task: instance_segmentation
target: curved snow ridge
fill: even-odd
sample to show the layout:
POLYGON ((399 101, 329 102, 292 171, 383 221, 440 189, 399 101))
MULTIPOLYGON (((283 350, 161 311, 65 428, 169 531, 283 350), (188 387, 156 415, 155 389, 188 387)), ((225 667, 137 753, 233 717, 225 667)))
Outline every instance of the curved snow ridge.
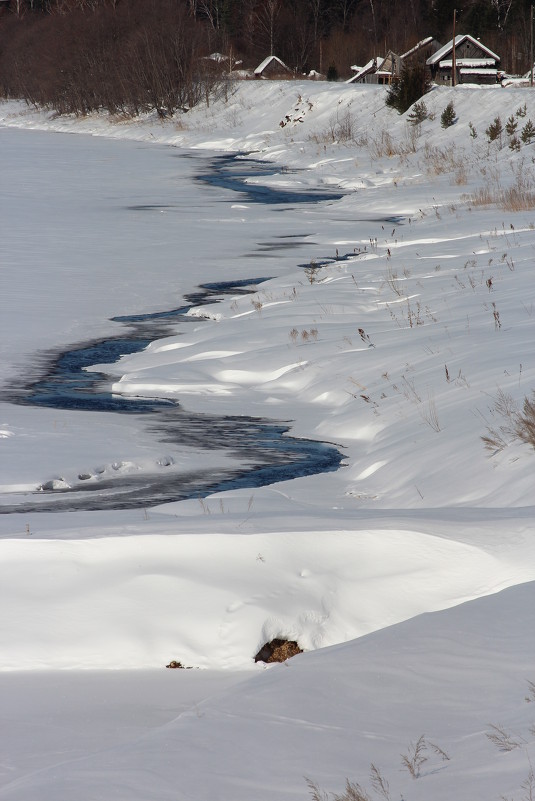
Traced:
POLYGON ((189 382, 179 379, 173 380, 168 378, 160 382, 152 380, 143 381, 137 378, 132 379, 124 376, 120 381, 112 385, 112 393, 147 399, 155 399, 173 397, 183 394, 216 395, 231 395, 233 387, 224 385, 218 382, 214 383, 193 381, 189 382))
POLYGON ((172 659, 197 667, 253 668, 253 657, 267 635, 289 637, 308 650, 349 640, 426 612, 442 609, 526 580, 526 565, 498 558, 477 547, 411 530, 352 531, 264 534, 147 535, 64 541, 27 539, 0 542, 0 606, 11 611, 0 622, 2 647, 0 670, 84 668, 135 668, 163 666, 172 659))
POLYGON ((279 368, 268 370, 247 370, 243 369, 227 370, 223 370, 217 373, 217 377, 222 381, 235 383, 241 386, 250 385, 257 385, 270 382, 296 370, 301 369, 307 365, 307 361, 299 361, 279 368))
POLYGON ((182 362, 189 362, 206 360, 215 359, 220 359, 225 358, 231 356, 241 355, 242 351, 230 350, 222 350, 218 351, 215 350, 211 351, 202 351, 191 356, 186 357, 182 362))

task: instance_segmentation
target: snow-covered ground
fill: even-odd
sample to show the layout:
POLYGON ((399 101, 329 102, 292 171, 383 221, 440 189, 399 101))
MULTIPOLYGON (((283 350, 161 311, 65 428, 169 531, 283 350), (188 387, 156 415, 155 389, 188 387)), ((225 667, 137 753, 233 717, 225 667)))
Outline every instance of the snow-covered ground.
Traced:
MULTIPOLYGON (((259 801, 308 797, 305 775, 323 789, 342 792, 346 776, 375 798, 480 801, 533 798, 535 642, 534 448, 510 436, 511 420, 535 387, 533 261, 535 209, 502 202, 527 198, 534 182, 533 145, 510 149, 508 133, 490 144, 484 132, 497 116, 517 123, 518 136, 535 111, 530 91, 459 87, 435 89, 425 100, 430 117, 416 127, 385 106, 383 88, 314 83, 238 83, 228 97, 171 120, 62 119, 12 102, 0 105, 2 184, 2 385, 8 387, 34 368, 36 354, 115 332, 110 316, 174 309, 201 282, 269 278, 251 295, 238 295, 189 311, 189 322, 104 370, 113 377, 116 394, 174 399, 192 412, 292 420, 292 434, 336 444, 344 453, 344 466, 335 472, 141 510, 0 515, 1 719, 0 798, 72 801, 96 799, 259 801), (280 189, 344 189, 344 198, 313 204, 259 205, 243 195, 193 181, 218 151, 241 151, 277 165, 272 176, 251 176, 248 181, 280 189), (280 666, 255 665, 252 658, 266 639, 297 638, 305 653, 280 666), (458 121, 443 130, 441 112, 453 100, 458 121), (503 448, 485 448, 481 437, 500 435, 503 448), (199 670, 165 671, 172 658, 199 670)), ((98 466, 156 470, 164 448, 139 417, 39 409, 0 404, 2 504, 26 498, 42 483, 61 476, 67 483, 98 466)), ((225 466, 234 458, 209 446, 194 453, 184 448, 172 453, 176 470, 225 466)))

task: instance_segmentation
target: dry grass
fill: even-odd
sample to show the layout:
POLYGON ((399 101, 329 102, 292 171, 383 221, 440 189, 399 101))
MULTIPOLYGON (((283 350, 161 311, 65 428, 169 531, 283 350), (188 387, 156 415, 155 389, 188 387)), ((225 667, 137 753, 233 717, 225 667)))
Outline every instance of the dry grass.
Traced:
POLYGON ((337 112, 330 117, 326 128, 319 132, 309 134, 309 140, 316 144, 353 143, 364 147, 367 143, 367 139, 355 130, 355 123, 352 115, 347 109, 343 112, 337 112))
POLYGON ((391 135, 387 130, 382 130, 378 137, 369 140, 369 149, 371 157, 375 159, 386 157, 400 156, 407 155, 408 152, 413 152, 414 143, 410 141, 406 141, 402 143, 394 141, 391 135))
POLYGON ((408 771, 413 779, 419 778, 421 768, 428 758, 425 756, 426 746, 424 735, 421 735, 415 744, 411 743, 406 754, 401 755, 402 759, 402 764, 408 771))
POLYGON ((501 726, 490 724, 491 731, 486 733, 486 737, 501 751, 506 752, 522 747, 522 742, 509 733, 501 726))
POLYGON ((495 205, 504 210, 512 212, 531 210, 535 208, 535 179, 530 169, 521 161, 514 171, 512 184, 508 187, 504 188, 495 175, 486 176, 487 180, 485 186, 463 199, 467 200, 474 206, 482 206, 495 205))
POLYGON ((502 210, 512 212, 532 210, 535 209, 535 191, 528 189, 514 186, 507 189, 485 187, 478 190, 474 193, 466 198, 472 206, 483 206, 496 205, 502 210))
POLYGON ((428 397, 427 404, 421 407, 419 411, 422 418, 432 430, 438 433, 441 431, 441 426, 439 420, 434 398, 429 392, 428 397))
POLYGON ((424 150, 424 161, 427 171, 432 175, 437 175, 449 173, 453 173, 462 179, 458 183, 466 183, 467 178, 466 167, 466 159, 462 150, 453 145, 443 148, 433 147, 426 143, 424 150))
MULTIPOLYGON (((535 390, 531 398, 525 397, 523 404, 522 412, 517 413, 514 418, 514 432, 517 438, 522 442, 530 445, 535 449, 535 390)), ((532 685, 532 691, 535 691, 535 685, 532 685)))
POLYGON ((492 456, 501 451, 513 442, 518 441, 530 445, 535 449, 535 390, 530 398, 525 396, 521 412, 519 411, 513 397, 499 389, 490 412, 495 421, 487 426, 487 433, 481 437, 485 447, 492 456))
MULTIPOLYGON (((440 757, 442 761, 449 761, 450 757, 444 750, 435 744, 427 741, 422 734, 415 744, 411 743, 406 754, 402 756, 402 763, 414 779, 420 778, 420 770, 424 763, 428 762, 430 758, 425 754, 432 752, 440 757)), ((365 785, 346 779, 345 788, 341 793, 326 793, 314 780, 304 777, 313 801, 373 801, 365 785)), ((393 801, 389 783, 375 763, 370 763, 369 779, 374 799, 381 798, 385 801, 393 801)))
POLYGON ((507 211, 517 211, 530 210, 535 208, 535 192, 530 189, 513 186, 503 191, 500 207, 507 211))

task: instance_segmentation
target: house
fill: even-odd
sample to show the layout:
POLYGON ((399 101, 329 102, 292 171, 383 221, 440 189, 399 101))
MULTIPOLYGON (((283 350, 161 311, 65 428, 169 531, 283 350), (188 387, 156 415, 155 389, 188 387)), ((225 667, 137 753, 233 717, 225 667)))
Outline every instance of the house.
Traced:
POLYGON ((427 59, 426 64, 430 69, 433 80, 439 84, 452 85, 453 62, 455 54, 455 71, 456 83, 496 84, 499 79, 498 65, 500 61, 500 57, 472 36, 468 35, 456 35, 455 40, 455 49, 453 39, 427 59))
POLYGON ((419 65, 426 66, 427 59, 441 48, 440 43, 431 36, 421 40, 411 48, 400 56, 401 66, 411 68, 419 65))
POLYGON ((386 57, 376 57, 372 59, 362 68, 351 68, 357 70, 355 75, 346 81, 346 83, 360 83, 386 85, 390 84, 394 76, 399 73, 399 57, 390 50, 386 57))
POLYGON ((369 61, 363 68, 352 67, 356 74, 345 83, 391 84, 394 77, 399 76, 404 66, 414 66, 419 63, 425 64, 428 57, 441 46, 433 37, 429 36, 421 41, 401 56, 389 51, 386 57, 376 57, 369 61))
POLYGON ((260 79, 287 79, 293 76, 292 72, 280 59, 273 55, 271 55, 264 59, 258 67, 254 71, 255 78, 260 79))

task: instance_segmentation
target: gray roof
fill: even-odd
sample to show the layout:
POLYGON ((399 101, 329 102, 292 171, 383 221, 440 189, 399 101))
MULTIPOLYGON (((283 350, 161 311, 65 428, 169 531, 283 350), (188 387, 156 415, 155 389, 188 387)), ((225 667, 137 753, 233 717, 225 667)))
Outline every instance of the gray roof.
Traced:
MULTIPOLYGON (((500 61, 500 57, 488 48, 483 45, 480 41, 469 35, 457 35, 455 38, 455 47, 459 46, 463 41, 468 40, 485 52, 488 56, 496 61, 500 61)), ((453 39, 450 42, 442 47, 426 60, 426 64, 431 66, 436 64, 442 60, 453 51, 453 39)))
POLYGON ((428 36, 417 43, 416 45, 400 56, 401 60, 402 60, 416 52, 420 49, 424 47, 433 42, 433 36, 428 36))

